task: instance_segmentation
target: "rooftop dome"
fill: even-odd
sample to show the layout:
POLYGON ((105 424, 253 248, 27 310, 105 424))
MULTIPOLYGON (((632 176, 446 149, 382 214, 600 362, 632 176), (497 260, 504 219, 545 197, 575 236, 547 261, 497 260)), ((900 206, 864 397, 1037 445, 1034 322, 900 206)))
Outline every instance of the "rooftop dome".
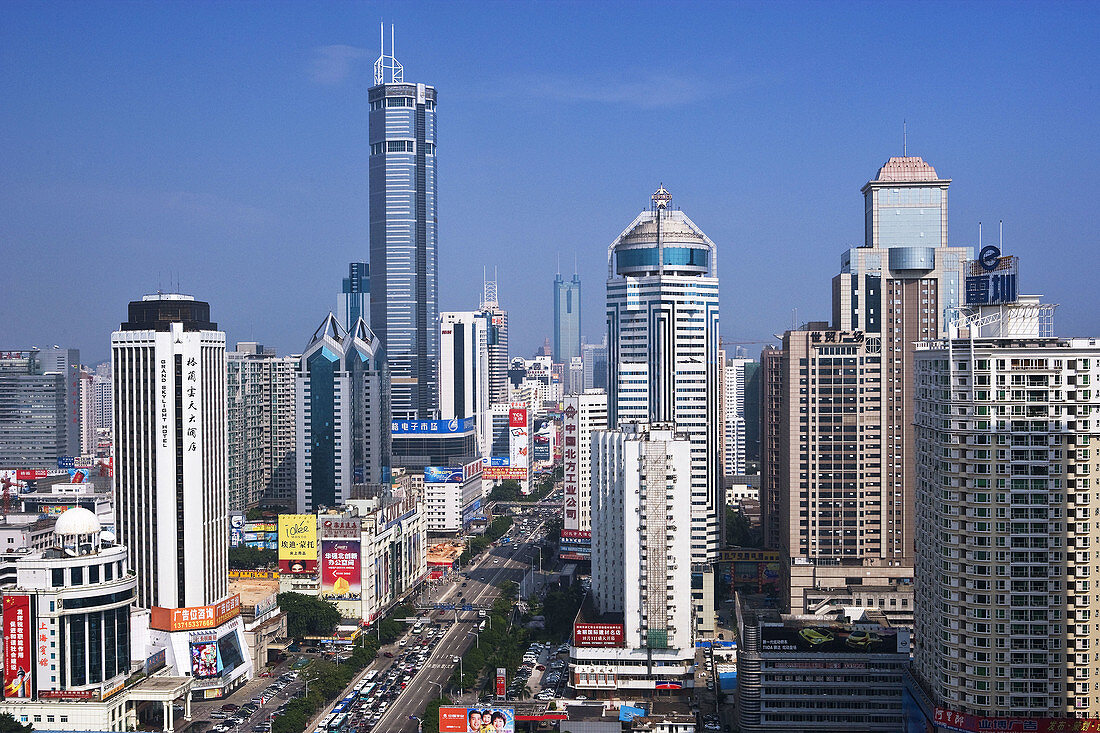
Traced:
POLYGON ((100 532, 101 526, 95 514, 87 509, 80 507, 73 507, 60 514, 56 522, 54 530, 54 535, 88 535, 100 532))
POLYGON ((892 157, 880 168, 876 180, 880 182, 896 182, 931 181, 939 180, 935 169, 918 156, 907 156, 903 157, 892 157))

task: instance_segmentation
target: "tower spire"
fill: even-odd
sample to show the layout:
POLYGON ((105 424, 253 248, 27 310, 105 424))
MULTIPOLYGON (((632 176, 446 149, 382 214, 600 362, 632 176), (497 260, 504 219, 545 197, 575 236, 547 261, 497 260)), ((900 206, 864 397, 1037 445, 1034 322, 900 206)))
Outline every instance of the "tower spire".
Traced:
POLYGON ((387 83, 403 83, 403 67, 396 59, 393 52, 394 46, 394 27, 391 23, 391 43, 389 55, 385 51, 384 23, 380 22, 380 55, 375 64, 375 84, 379 85, 387 83))

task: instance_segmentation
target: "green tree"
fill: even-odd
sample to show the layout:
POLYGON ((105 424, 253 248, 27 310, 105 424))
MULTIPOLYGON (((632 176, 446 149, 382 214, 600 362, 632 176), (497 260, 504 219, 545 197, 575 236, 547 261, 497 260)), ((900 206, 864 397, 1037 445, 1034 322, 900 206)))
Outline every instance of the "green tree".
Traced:
POLYGON ((247 570, 257 570, 273 566, 278 562, 277 551, 269 549, 259 549, 243 546, 229 548, 228 555, 228 561, 230 569, 247 570))
POLYGON ((312 596, 291 592, 278 593, 277 600, 280 608, 287 613, 288 637, 298 639, 308 636, 329 636, 342 616, 333 603, 312 596))
POLYGON ((14 716, 8 713, 0 713, 0 733, 31 733, 34 728, 29 724, 23 724, 17 721, 14 716))
POLYGON ((508 502, 521 500, 522 496, 519 482, 511 479, 506 479, 497 484, 492 490, 489 496, 489 501, 503 501, 508 502))
POLYGON ((752 527, 747 518, 733 507, 725 505, 726 537, 728 545, 752 548, 763 547, 762 534, 759 529, 752 527))

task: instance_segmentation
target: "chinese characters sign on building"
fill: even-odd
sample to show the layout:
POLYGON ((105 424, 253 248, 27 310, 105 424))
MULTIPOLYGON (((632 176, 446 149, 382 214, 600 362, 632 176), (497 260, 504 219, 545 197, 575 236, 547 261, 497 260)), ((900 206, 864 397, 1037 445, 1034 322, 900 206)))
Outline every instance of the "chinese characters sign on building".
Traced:
POLYGON ((32 650, 34 646, 33 628, 31 618, 30 595, 8 595, 3 597, 4 698, 30 698, 31 692, 32 650))
POLYGON ((280 573, 310 574, 316 572, 317 560, 317 518, 310 514, 279 515, 278 527, 279 559, 280 573))
POLYGON ((347 600, 360 600, 362 591, 360 564, 360 542, 347 540, 322 540, 321 545, 321 584, 319 597, 347 600))
POLYGON ((621 647, 624 642, 624 628, 622 624, 593 623, 575 623, 573 633, 574 638, 573 645, 577 647, 621 647))
POLYGON ((240 614, 240 595, 234 595, 217 604, 197 607, 171 608, 155 607, 151 608, 150 626, 155 629, 173 632, 178 631, 208 629, 215 628, 240 614))
POLYGON ((580 530, 580 521, 578 510, 579 486, 578 461, 578 435, 580 422, 579 415, 579 399, 571 397, 566 399, 566 404, 563 414, 563 483, 564 487, 563 508, 563 528, 567 530, 580 530))

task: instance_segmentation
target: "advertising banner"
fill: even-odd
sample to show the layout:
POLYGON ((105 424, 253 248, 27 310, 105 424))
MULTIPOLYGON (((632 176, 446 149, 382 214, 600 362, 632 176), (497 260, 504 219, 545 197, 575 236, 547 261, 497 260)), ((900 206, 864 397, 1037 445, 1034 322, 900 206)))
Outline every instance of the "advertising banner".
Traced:
POLYGON ((212 641, 190 643, 191 665, 193 677, 200 679, 216 677, 220 674, 221 666, 217 642, 212 641))
POLYGON ((483 468, 482 475, 483 479, 496 481, 512 479, 510 480, 522 481, 527 479, 527 469, 524 467, 513 467, 507 466, 501 467, 487 466, 483 468))
POLYGON ((456 419, 449 420, 394 420, 391 424, 391 432, 396 435, 415 433, 439 433, 450 434, 471 431, 475 426, 475 418, 456 419))
POLYGON ((439 707, 439 733, 515 733, 515 717, 513 708, 479 707, 439 707))
POLYGON ((537 434, 534 439, 532 455, 533 459, 537 461, 550 461, 550 436, 545 434, 537 434))
POLYGON ((464 472, 462 466, 455 466, 443 467, 429 466, 424 468, 424 482, 428 484, 451 483, 462 483, 464 480, 464 472))
POLYGON ((47 476, 47 469, 20 469, 16 471, 16 478, 20 481, 25 481, 36 480, 47 476))
POLYGON ((34 641, 30 602, 30 595, 5 595, 3 599, 4 693, 4 698, 29 698, 33 695, 31 689, 32 653, 34 641))
POLYGON ((356 540, 322 540, 321 545, 321 584, 319 597, 331 599, 350 600, 360 600, 362 591, 360 563, 360 542, 356 540))
POLYGON ((348 514, 346 515, 321 515, 319 539, 350 539, 359 540, 361 535, 361 523, 359 517, 348 514))
POLYGON ((981 249, 978 260, 970 262, 969 271, 965 279, 965 301, 967 305, 992 305, 1017 302, 1018 257, 1014 256, 1002 256, 999 248, 993 245, 987 245, 981 249))
POLYGON ((1000 717, 985 717, 973 715, 936 707, 934 711, 934 721, 937 731, 942 729, 967 733, 984 733, 988 731, 1024 731, 1038 733, 1047 733, 1077 731, 1100 731, 1100 720, 1092 718, 1088 719, 1000 717))
POLYGON ((506 467, 510 465, 510 460, 508 457, 492 456, 494 457, 483 458, 482 461, 483 467, 506 467))
POLYGON ((625 705, 621 705, 619 709, 619 722, 632 722, 635 717, 645 717, 646 713, 644 708, 625 705))
POLYGON ((280 574, 278 571, 254 570, 228 570, 228 579, 247 579, 270 580, 278 580, 280 574))
POLYGON ((240 614, 240 597, 238 593, 217 604, 195 607, 174 608, 152 607, 150 617, 150 627, 155 629, 174 632, 188 630, 213 629, 240 614))
POLYGON ((580 647, 621 647, 624 642, 624 624, 592 623, 575 623, 573 631, 573 646, 580 647))
POLYGON ((761 628, 761 649, 765 652, 795 652, 818 651, 829 654, 844 653, 852 654, 875 653, 909 653, 909 630, 890 628, 879 628, 875 631, 856 630, 841 624, 823 624, 812 626, 765 626, 761 628))
POLYGON ((316 572, 317 564, 317 518, 311 514, 295 514, 291 515, 280 515, 278 521, 278 554, 280 571, 284 573, 299 574, 312 574, 316 572))
POLYGON ((506 686, 507 668, 496 668, 495 689, 495 693, 497 697, 504 697, 506 694, 506 686))

